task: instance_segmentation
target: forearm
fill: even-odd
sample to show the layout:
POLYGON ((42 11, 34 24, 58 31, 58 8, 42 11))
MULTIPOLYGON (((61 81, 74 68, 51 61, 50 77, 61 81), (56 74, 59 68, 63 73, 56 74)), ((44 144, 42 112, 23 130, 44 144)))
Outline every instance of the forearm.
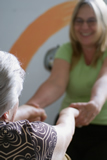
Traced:
POLYGON ((100 110, 107 99, 107 75, 104 76, 99 78, 94 85, 92 89, 91 96, 90 100, 95 102, 99 108, 100 110))
MULTIPOLYGON (((76 109, 68 107, 68 108, 63 109, 60 113, 59 116, 59 118, 56 124, 56 127, 57 125, 59 129, 60 127, 60 132, 63 133, 64 137, 68 137, 68 144, 72 138, 73 134, 74 134, 75 126, 75 117, 77 117, 79 113, 80 112, 76 109)), ((66 141, 67 143, 67 138, 66 141)))
POLYGON ((49 78, 42 84, 34 95, 27 103, 28 104, 34 105, 35 107, 35 104, 39 104, 40 107, 43 108, 49 105, 54 102, 60 97, 62 96, 66 89, 66 87, 68 83, 69 77, 70 65, 67 61, 60 59, 55 59, 53 67, 49 78), (63 69, 62 67, 63 65, 63 69))
POLYGON ((70 108, 63 109, 60 113, 59 118, 56 125, 54 126, 57 133, 57 143, 54 151, 52 160, 55 159, 56 159, 57 156, 59 159, 63 159, 65 153, 69 144, 72 139, 73 133, 74 135, 75 123, 75 117, 79 114, 78 110, 74 109, 69 107, 70 108), (63 146, 62 144, 63 142, 63 146))
POLYGON ((49 105, 55 101, 60 97, 61 97, 65 90, 63 86, 58 85, 53 82, 49 80, 48 80, 44 83, 43 83, 34 95, 29 100, 26 104, 32 105, 36 106, 36 104, 39 104, 40 107, 43 108, 49 105))

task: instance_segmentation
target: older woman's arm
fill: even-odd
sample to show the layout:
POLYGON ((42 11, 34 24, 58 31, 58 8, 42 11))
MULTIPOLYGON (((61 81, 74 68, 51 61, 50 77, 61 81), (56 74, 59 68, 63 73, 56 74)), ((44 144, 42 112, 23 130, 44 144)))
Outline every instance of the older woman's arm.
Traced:
POLYGON ((75 117, 77 117, 79 113, 80 112, 76 109, 74 109, 69 107, 65 109, 63 109, 60 113, 59 118, 55 126, 54 127, 57 133, 57 143, 55 148, 54 151, 52 158, 52 160, 54 160, 59 159, 57 160, 62 160, 64 156, 68 146, 72 139, 75 129, 75 117))

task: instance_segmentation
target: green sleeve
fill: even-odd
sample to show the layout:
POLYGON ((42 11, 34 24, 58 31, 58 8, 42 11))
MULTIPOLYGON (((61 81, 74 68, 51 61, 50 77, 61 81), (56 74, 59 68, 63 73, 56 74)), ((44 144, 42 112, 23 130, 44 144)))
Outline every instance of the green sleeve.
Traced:
POLYGON ((66 43, 62 45, 57 51, 55 55, 55 58, 57 58, 65 60, 70 63, 71 63, 72 53, 72 48, 70 43, 66 43))

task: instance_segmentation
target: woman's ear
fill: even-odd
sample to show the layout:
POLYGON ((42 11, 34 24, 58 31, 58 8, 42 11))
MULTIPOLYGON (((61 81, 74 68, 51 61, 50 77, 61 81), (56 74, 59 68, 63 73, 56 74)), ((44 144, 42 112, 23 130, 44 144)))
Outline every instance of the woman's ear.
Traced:
POLYGON ((9 112, 5 112, 2 117, 4 121, 8 122, 9 120, 9 112))

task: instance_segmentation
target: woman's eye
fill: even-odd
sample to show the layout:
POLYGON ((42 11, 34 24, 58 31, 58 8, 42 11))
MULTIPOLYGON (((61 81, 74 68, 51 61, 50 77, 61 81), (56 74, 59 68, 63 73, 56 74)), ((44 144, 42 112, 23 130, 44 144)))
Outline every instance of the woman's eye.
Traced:
POLYGON ((84 24, 85 23, 86 23, 91 26, 91 25, 95 25, 97 21, 96 19, 89 19, 85 20, 79 18, 75 19, 75 22, 74 20, 75 24, 80 25, 84 24))
POLYGON ((83 20, 79 19, 77 19, 76 18, 75 23, 83 23, 83 20))
POLYGON ((94 19, 87 20, 87 23, 90 24, 95 24, 96 22, 96 20, 95 19, 94 19))

